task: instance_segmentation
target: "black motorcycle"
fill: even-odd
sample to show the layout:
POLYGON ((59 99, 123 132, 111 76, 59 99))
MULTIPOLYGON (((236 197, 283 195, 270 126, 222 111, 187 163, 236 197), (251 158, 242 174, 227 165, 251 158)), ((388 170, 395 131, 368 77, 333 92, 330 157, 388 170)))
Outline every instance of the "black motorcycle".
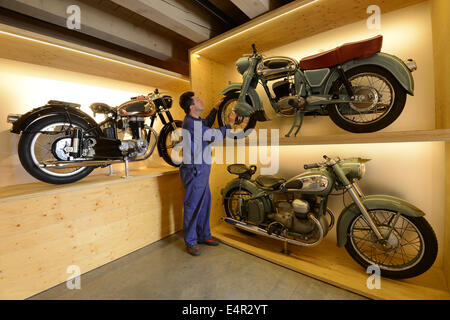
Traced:
POLYGON ((34 177, 47 183, 58 184, 72 183, 85 177, 98 167, 106 167, 116 163, 125 163, 126 173, 128 177, 128 163, 148 159, 157 145, 159 154, 167 163, 173 166, 178 166, 181 162, 172 160, 172 149, 179 141, 174 133, 177 128, 181 128, 182 121, 174 120, 170 112, 173 100, 170 96, 161 94, 157 89, 146 96, 137 96, 115 108, 103 103, 94 103, 89 106, 94 114, 103 114, 105 119, 98 124, 91 116, 80 110, 80 104, 51 100, 44 106, 34 109, 22 115, 12 114, 8 115, 7 121, 13 125, 11 132, 18 134, 22 133, 18 145, 18 154, 23 167, 34 177), (155 121, 158 116, 164 125, 161 130, 159 136, 153 128, 155 121), (149 117, 150 124, 145 123, 149 117))

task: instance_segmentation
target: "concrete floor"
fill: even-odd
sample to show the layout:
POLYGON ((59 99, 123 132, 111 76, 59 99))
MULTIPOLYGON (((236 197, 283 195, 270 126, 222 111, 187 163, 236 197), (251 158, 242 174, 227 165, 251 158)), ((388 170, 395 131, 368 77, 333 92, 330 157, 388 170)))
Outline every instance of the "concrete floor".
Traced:
POLYGON ((183 239, 181 233, 177 233, 87 273, 81 276, 81 289, 69 290, 64 282, 29 299, 167 299, 171 300, 186 299, 262 299, 301 300, 305 299, 352 300, 361 300, 366 298, 309 277, 246 253, 222 243, 216 247, 201 246, 201 256, 193 257, 186 253, 183 239))

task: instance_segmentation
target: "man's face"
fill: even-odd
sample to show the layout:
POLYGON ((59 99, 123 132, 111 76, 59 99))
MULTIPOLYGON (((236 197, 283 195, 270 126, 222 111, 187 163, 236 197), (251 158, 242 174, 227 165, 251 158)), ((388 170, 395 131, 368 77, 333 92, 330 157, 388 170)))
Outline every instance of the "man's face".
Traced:
POLYGON ((195 104, 191 105, 191 110, 194 110, 195 112, 199 112, 201 113, 204 109, 203 101, 198 97, 197 96, 193 96, 192 98, 195 104))

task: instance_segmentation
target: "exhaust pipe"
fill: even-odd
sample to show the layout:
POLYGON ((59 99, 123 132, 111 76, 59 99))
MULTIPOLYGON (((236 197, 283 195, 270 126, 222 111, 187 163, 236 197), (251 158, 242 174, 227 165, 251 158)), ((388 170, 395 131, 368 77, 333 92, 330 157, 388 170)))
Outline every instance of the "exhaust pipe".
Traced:
POLYGON ((149 128, 151 129, 151 133, 148 138, 148 143, 150 139, 152 133, 155 138, 155 142, 152 146, 148 154, 141 158, 132 159, 114 160, 85 160, 63 161, 44 161, 39 164, 39 167, 44 168, 74 168, 92 166, 106 166, 119 163, 123 163, 134 162, 142 161, 148 159, 152 155, 154 150, 156 146, 158 136, 156 132, 153 128, 149 128))
POLYGON ((280 235, 274 234, 269 234, 266 230, 254 225, 251 225, 234 219, 227 217, 223 217, 222 220, 230 224, 231 224, 240 229, 260 235, 292 244, 301 246, 310 247, 314 246, 318 244, 322 241, 324 234, 323 229, 320 223, 311 213, 308 217, 311 220, 317 225, 319 232, 319 238, 315 241, 311 243, 308 243, 300 241, 287 238, 280 235))
POLYGON ((97 166, 105 166, 118 163, 122 163, 126 161, 124 160, 89 160, 83 161, 85 160, 82 160, 78 161, 45 161, 39 164, 39 167, 44 168, 76 168, 80 167, 97 166))

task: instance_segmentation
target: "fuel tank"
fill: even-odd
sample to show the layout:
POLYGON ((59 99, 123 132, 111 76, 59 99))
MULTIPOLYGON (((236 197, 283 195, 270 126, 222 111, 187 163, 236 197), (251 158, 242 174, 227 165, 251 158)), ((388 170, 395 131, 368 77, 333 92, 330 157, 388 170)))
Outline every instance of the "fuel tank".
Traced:
POLYGON ((309 194, 325 195, 331 192, 334 185, 334 177, 328 172, 324 169, 311 169, 291 178, 281 185, 281 189, 286 192, 299 192, 309 194))
POLYGON ((153 101, 144 97, 139 97, 134 99, 133 99, 122 104, 118 107, 118 112, 120 116, 125 117, 137 116, 144 117, 148 117, 154 115, 156 112, 156 107, 153 101))

